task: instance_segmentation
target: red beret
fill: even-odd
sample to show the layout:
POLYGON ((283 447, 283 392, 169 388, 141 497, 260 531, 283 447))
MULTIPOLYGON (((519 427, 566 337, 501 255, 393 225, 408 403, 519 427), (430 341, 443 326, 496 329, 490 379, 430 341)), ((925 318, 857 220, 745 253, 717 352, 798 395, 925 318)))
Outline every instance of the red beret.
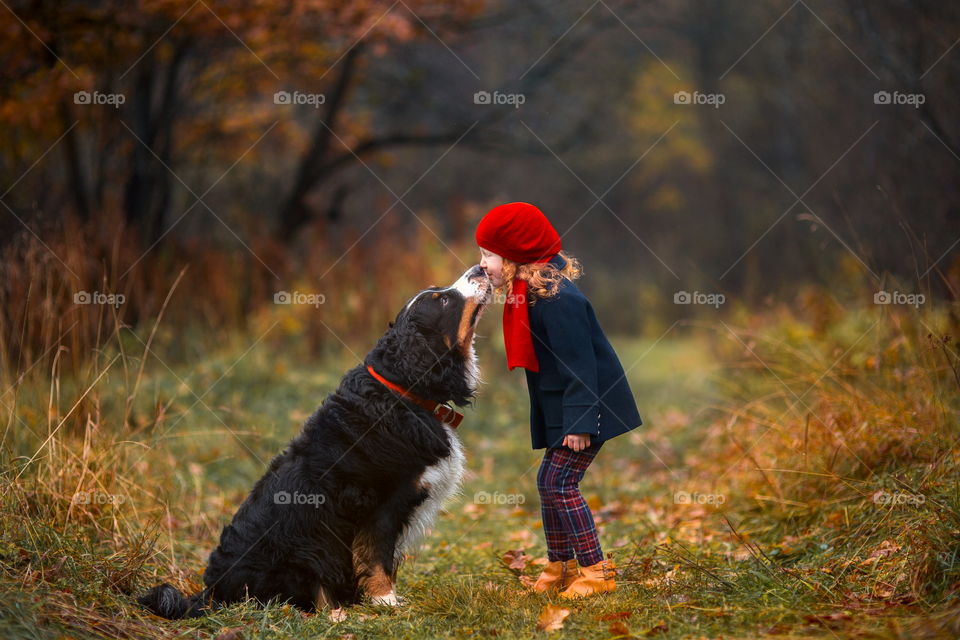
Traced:
POLYGON ((560 236, 539 208, 531 204, 523 202, 513 202, 494 207, 481 220, 476 230, 476 242, 478 246, 519 264, 546 261, 563 248, 560 236))

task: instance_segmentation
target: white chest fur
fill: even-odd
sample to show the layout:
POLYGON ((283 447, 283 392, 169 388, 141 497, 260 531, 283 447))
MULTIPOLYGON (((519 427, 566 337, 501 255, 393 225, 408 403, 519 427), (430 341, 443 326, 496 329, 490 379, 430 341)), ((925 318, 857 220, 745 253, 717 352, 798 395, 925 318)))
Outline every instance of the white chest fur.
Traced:
POLYGON ((428 489, 429 497, 417 508, 403 532, 398 543, 395 556, 398 561, 402 559, 404 553, 413 553, 426 532, 433 524, 438 514, 448 499, 461 492, 461 485, 465 462, 462 443, 453 428, 443 425, 450 440, 450 454, 435 464, 426 468, 421 477, 421 484, 428 489))

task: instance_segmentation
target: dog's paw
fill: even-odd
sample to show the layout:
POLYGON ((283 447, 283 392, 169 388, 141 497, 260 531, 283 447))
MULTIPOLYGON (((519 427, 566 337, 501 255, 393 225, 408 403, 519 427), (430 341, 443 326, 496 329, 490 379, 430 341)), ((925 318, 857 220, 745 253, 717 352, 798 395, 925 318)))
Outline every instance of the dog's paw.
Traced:
POLYGON ((407 603, 405 598, 398 596, 392 591, 390 593, 379 596, 373 596, 372 599, 373 604, 380 605, 395 606, 402 606, 407 603))

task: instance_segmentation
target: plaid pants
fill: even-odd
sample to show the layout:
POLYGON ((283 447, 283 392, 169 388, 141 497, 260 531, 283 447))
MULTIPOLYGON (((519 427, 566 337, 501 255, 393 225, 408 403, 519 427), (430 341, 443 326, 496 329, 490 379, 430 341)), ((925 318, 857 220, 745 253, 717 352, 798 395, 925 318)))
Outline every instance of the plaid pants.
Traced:
POLYGON ((590 566, 604 560, 592 514, 578 487, 585 472, 602 445, 602 441, 592 441, 589 447, 577 452, 567 447, 547 448, 537 476, 537 484, 541 502, 541 511, 549 561, 566 561, 576 556, 580 566, 590 566))

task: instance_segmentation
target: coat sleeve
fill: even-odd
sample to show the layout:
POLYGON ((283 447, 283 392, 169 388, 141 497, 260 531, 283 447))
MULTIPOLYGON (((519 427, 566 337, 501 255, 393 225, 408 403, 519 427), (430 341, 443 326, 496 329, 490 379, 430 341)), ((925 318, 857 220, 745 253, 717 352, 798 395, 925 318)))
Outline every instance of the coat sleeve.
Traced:
POLYGON ((561 295, 545 306, 542 317, 544 329, 557 362, 559 371, 564 380, 563 404, 563 434, 585 434, 599 435, 600 430, 598 425, 599 405, 597 363, 592 341, 592 330, 586 300, 576 296, 561 295))

